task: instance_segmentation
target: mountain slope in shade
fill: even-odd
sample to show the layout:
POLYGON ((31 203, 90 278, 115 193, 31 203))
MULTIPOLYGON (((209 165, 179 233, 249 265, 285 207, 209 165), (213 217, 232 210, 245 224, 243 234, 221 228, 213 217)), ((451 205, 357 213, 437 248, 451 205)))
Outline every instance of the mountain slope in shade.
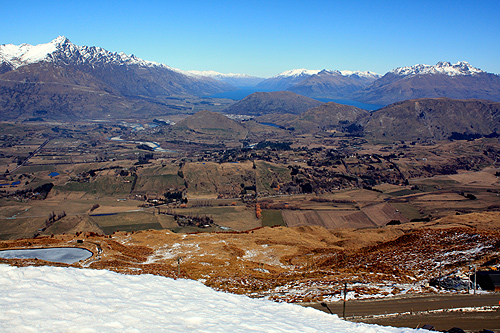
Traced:
POLYGON ((170 111, 160 102, 167 96, 193 96, 208 95, 234 89, 235 88, 212 78, 187 76, 180 71, 161 64, 145 61, 132 55, 128 56, 122 53, 110 52, 98 47, 77 46, 64 37, 59 37, 49 43, 32 46, 25 44, 18 46, 9 44, 0 46, 0 112, 2 119, 12 119, 16 118, 51 114, 52 119, 73 117, 79 119, 84 119, 95 115, 99 118, 105 117, 101 111, 112 112, 115 108, 130 116, 142 116, 135 114, 148 109, 164 112, 170 111))
POLYGON ((459 99, 469 99, 473 98, 500 101, 500 76, 475 68, 466 62, 460 62, 453 64, 446 62, 441 62, 434 66, 419 65, 394 69, 368 86, 354 93, 352 99, 365 103, 380 104, 388 104, 409 99, 445 97, 459 99))
POLYGON ((349 99, 352 94, 358 90, 367 86, 380 77, 378 74, 367 72, 354 72, 344 73, 340 71, 332 71, 324 70, 307 78, 287 89, 288 90, 307 97, 316 98, 345 99, 349 99))
POLYGON ((493 133, 500 133, 500 103, 483 100, 458 100, 446 98, 438 98, 434 99, 416 99, 395 103, 373 112, 359 121, 364 126, 365 132, 377 137, 395 140, 408 140, 429 139, 440 140, 449 138, 453 132, 465 134, 489 135, 493 133))
POLYGON ((368 111, 353 106, 340 104, 333 102, 329 102, 310 109, 298 115, 270 115, 257 118, 259 122, 270 122, 285 128, 294 128, 296 133, 312 133, 320 131, 341 130, 356 122, 360 119, 369 115, 368 111))
POLYGON ((322 102, 287 91, 279 91, 277 92, 257 92, 250 95, 226 109, 224 111, 229 114, 236 114, 257 116, 274 113, 282 113, 299 114, 309 109, 323 104, 322 102))
POLYGON ((370 112, 353 106, 340 104, 332 102, 328 102, 317 107, 311 109, 301 114, 297 118, 298 121, 307 121, 316 124, 323 129, 334 128, 340 125, 355 122, 361 118, 368 116, 370 112))

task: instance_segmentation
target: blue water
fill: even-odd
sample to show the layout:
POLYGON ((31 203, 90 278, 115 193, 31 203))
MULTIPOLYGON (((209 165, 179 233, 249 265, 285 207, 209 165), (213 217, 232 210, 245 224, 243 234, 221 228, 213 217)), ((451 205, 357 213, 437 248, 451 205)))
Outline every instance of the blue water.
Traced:
POLYGON ((348 105, 354 106, 368 111, 372 111, 377 110, 385 106, 385 105, 368 104, 355 101, 346 99, 327 99, 317 98, 319 101, 327 103, 328 102, 334 102, 339 104, 348 105))
POLYGON ((260 124, 274 127, 282 129, 284 129, 284 127, 273 123, 265 122, 260 122, 262 123, 258 123, 260 124))
POLYGON ((14 185, 13 186, 21 184, 21 181, 16 181, 14 182, 10 185, 14 185))
POLYGON ((53 172, 49 174, 50 177, 54 177, 59 175, 59 173, 57 172, 53 172))
POLYGON ((99 214, 94 214, 89 216, 95 217, 104 216, 108 216, 117 215, 117 213, 103 213, 99 214))
MULTIPOLYGON (((254 87, 250 88, 246 88, 228 92, 220 93, 213 95, 207 97, 220 98, 226 98, 236 100, 241 100, 251 94, 257 92, 270 92, 276 90, 268 90, 258 89, 254 87)), ((364 109, 370 111, 378 110, 386 105, 368 104, 346 99, 329 99, 317 98, 315 99, 325 103, 328 102, 334 102, 340 104, 349 105, 364 109)))

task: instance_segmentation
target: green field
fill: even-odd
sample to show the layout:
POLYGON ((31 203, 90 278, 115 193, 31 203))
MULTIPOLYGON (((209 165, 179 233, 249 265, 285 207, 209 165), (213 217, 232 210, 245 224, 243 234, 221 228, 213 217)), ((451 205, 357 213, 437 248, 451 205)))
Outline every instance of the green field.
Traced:
POLYGON ((263 210, 262 213, 262 225, 263 227, 270 226, 268 227, 277 226, 286 226, 282 216, 281 211, 277 210, 263 210))

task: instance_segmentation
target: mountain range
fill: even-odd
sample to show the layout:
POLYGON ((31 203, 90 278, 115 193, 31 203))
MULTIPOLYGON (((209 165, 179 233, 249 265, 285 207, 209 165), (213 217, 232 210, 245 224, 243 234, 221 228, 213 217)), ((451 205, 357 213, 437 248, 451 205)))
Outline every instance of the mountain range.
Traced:
MULTIPOLYGON (((446 97, 457 99, 479 99, 500 101, 500 76, 480 70, 465 62, 454 63, 440 62, 435 65, 419 65, 397 68, 382 76, 373 72, 299 69, 286 71, 267 79, 241 74, 225 74, 212 71, 183 71, 159 63, 143 60, 133 55, 108 51, 96 46, 78 46, 61 36, 48 43, 36 45, 18 45, 6 44, 0 45, 0 119, 6 120, 25 119, 99 119, 161 115, 178 112, 177 98, 208 96, 236 90, 240 87, 252 87, 256 90, 285 91, 312 98, 327 99, 348 99, 367 103, 385 105, 410 99, 446 97)), ((273 97, 272 105, 264 106, 265 94, 253 100, 254 96, 246 100, 243 112, 240 104, 229 110, 232 113, 258 115, 277 112, 297 114, 319 105, 317 101, 307 101, 294 95, 280 93, 284 101, 279 102, 273 97)))
MULTIPOLYGON (((333 102, 324 103, 297 114, 282 113, 272 107, 264 111, 255 120, 264 124, 270 123, 292 134, 306 134, 333 135, 337 132, 342 132, 346 135, 365 136, 384 140, 395 141, 403 140, 420 141, 456 139, 473 139, 483 137, 498 137, 500 132, 500 102, 473 99, 461 100, 446 98, 430 98, 409 100, 392 104, 378 110, 371 112, 349 105, 344 105, 333 102)), ((186 129, 198 133, 208 133, 207 131, 230 134, 233 138, 236 133, 246 133, 241 126, 219 114, 203 111, 189 117, 177 126, 182 130, 186 129)), ((273 105, 273 100, 281 100, 283 94, 289 94, 293 98, 294 93, 288 92, 269 92, 252 94, 252 102, 262 99, 266 105, 273 105)))
POLYGON ((0 45, 0 108, 2 119, 12 119, 36 117, 75 119, 101 118, 108 114, 112 117, 133 115, 134 113, 147 114, 163 114, 172 112, 164 99, 179 96, 203 96, 231 90, 236 88, 213 78, 189 75, 168 66, 153 62, 145 61, 132 55, 107 51, 99 47, 77 46, 64 37, 59 37, 48 43, 34 46, 25 44, 17 46, 12 44, 0 45))
POLYGON ((376 81, 352 94, 351 99, 366 103, 386 105, 392 103, 409 99, 445 97, 459 99, 469 99, 473 98, 500 101, 500 76, 495 74, 485 72, 472 66, 466 62, 460 62, 453 64, 446 62, 440 62, 434 66, 426 65, 419 65, 397 68, 389 72, 376 81))

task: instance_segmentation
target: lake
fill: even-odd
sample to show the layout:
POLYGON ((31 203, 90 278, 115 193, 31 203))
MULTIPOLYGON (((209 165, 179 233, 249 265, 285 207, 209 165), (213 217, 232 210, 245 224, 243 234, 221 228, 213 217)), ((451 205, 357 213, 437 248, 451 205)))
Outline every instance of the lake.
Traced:
POLYGON ((89 258, 94 254, 92 252, 86 249, 70 247, 65 248, 51 248, 31 249, 27 249, 5 250, 0 251, 0 258, 9 259, 38 259, 52 262, 56 262, 70 264, 89 258))
MULTIPOLYGON (((238 90, 221 93, 209 96, 215 98, 226 98, 236 100, 241 100, 247 96, 253 93, 258 92, 271 92, 275 90, 267 90, 257 89, 252 87, 250 88, 243 88, 238 90)), ((373 111, 381 108, 385 106, 385 105, 368 104, 346 99, 331 99, 317 98, 315 99, 325 103, 328 102, 334 102, 340 104, 349 105, 364 109, 369 111, 373 111)))

